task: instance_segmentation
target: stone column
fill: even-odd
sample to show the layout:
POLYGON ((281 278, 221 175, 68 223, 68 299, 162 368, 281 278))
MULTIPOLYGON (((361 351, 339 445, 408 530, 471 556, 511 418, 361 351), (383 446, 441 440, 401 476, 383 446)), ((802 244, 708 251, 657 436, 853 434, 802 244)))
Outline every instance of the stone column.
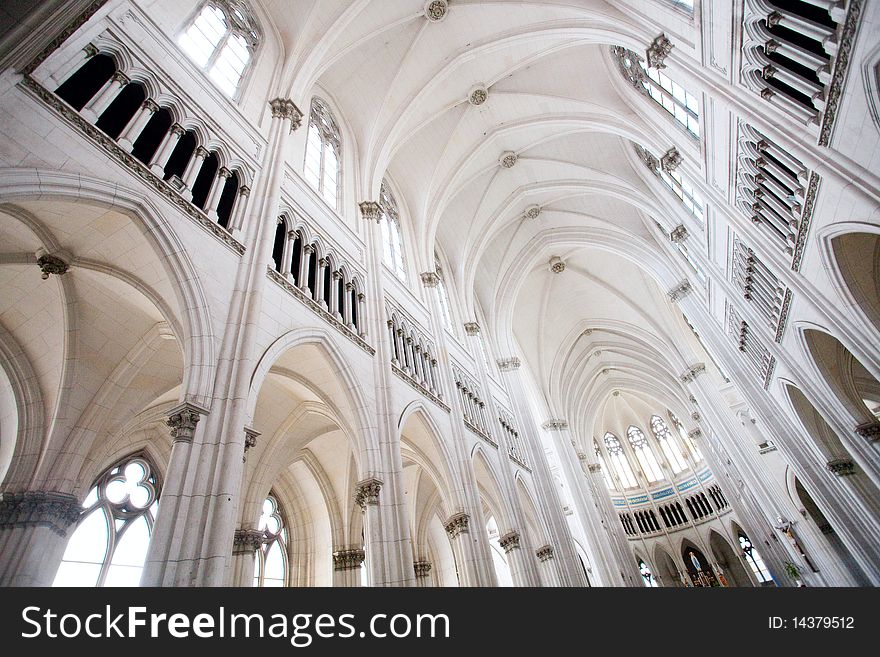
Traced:
POLYGON ((361 587, 361 568, 365 559, 365 553, 364 549, 358 548, 347 548, 334 551, 332 555, 333 561, 333 587, 361 587))
POLYGON ((531 559, 531 555, 525 552, 521 546, 522 539, 519 532, 514 529, 500 536, 499 543, 507 556, 508 563, 514 585, 519 587, 540 586, 540 582, 537 576, 537 572, 534 568, 530 568, 527 561, 531 559))
MULTIPOLYGON (((462 511, 450 517, 443 525, 450 540, 458 573, 459 585, 463 587, 489 585, 489 583, 481 582, 478 573, 474 543, 478 540, 471 536, 470 529, 470 516, 462 511)), ((493 581, 491 585, 497 584, 493 581)))
POLYGON ((322 257, 317 260, 317 265, 315 289, 313 292, 313 300, 320 304, 323 308, 327 309, 328 305, 323 298, 324 288, 324 282, 326 274, 326 270, 329 265, 328 258, 322 257))
POLYGON ((184 189, 181 193, 184 198, 188 201, 192 201, 193 195, 192 188, 197 178, 203 164, 209 153, 204 147, 198 146, 195 150, 194 154, 187 166, 183 176, 184 189))
POLYGON ((87 60, 98 54, 99 50, 94 44, 88 43, 60 69, 53 74, 52 78, 55 82, 56 87, 62 84, 85 64, 87 60))
POLYGON ((383 482, 373 477, 357 482, 355 489, 355 500, 364 512, 364 539, 365 547, 370 556, 367 565, 370 584, 375 585, 384 580, 384 550, 381 517, 379 499, 383 482))
POLYGON ((256 553, 263 545, 265 538, 264 533, 256 529, 241 528, 234 531, 231 569, 233 578, 232 585, 238 587, 253 587, 253 578, 255 573, 256 553))
POLYGON ((300 289, 308 296, 310 296, 311 292, 308 286, 309 282, 308 277, 310 266, 310 257, 314 250, 314 246, 308 244, 304 244, 300 260, 299 285, 300 289))
POLYGON ((169 131, 165 136, 150 165, 150 170, 159 177, 164 177, 164 168, 167 164, 170 157, 180 139, 186 132, 183 127, 176 123, 170 127, 169 131))
POLYGON ((241 184, 238 191, 238 197, 233 208, 232 215, 232 219, 229 225, 231 231, 239 232, 243 230, 244 226, 244 220, 248 204, 247 202, 251 192, 250 187, 241 184))
POLYGON ((91 123, 96 122, 101 115, 111 103, 124 86, 128 84, 130 80, 126 74, 118 70, 92 100, 82 109, 81 114, 91 123))
POLYGON ((354 307, 352 301, 351 294, 354 289, 354 286, 352 282, 347 282, 344 287, 344 293, 343 297, 345 312, 345 323, 347 327, 353 331, 355 330, 354 319, 354 307))
POLYGON ((419 587, 429 587, 433 586, 433 582, 430 576, 430 573, 432 569, 432 562, 425 560, 421 560, 413 563, 413 565, 416 581, 416 585, 419 587))
POLYGON ((208 218, 214 221, 219 221, 217 210, 227 180, 232 176, 232 172, 227 167, 220 167, 212 184, 212 187, 207 199, 206 206, 206 211, 208 218))
POLYGON ((26 491, 19 493, 4 493, 0 505, 0 586, 51 586, 70 537, 75 530, 82 508, 75 496, 66 493, 41 491, 26 491))
POLYGON ((540 564, 541 578, 544 586, 549 587, 557 587, 561 585, 556 568, 553 567, 552 562, 554 555, 554 551, 552 546, 548 544, 536 549, 535 554, 540 564))
POLYGON ((365 311, 366 313, 365 295, 362 293, 357 293, 356 299, 358 310, 358 319, 360 326, 358 329, 359 336, 364 340, 367 336, 366 326, 367 326, 365 311))
POLYGON ((341 271, 333 271, 331 275, 331 297, 329 301, 329 311, 334 317, 340 321, 344 321, 343 320, 339 307, 339 293, 342 277, 341 271))
POLYGON ((132 151, 134 143, 154 114, 159 110, 159 106, 151 99, 147 98, 143 103, 137 114, 133 117, 122 133, 118 141, 119 145, 128 152, 132 151))

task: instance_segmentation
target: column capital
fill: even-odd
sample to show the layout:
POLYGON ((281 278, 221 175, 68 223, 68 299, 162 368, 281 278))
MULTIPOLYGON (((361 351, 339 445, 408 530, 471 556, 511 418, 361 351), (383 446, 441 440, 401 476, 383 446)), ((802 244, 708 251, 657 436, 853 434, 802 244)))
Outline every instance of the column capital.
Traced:
POLYGON ((699 375, 706 371, 705 363, 696 363, 692 365, 680 375, 680 380, 684 383, 688 383, 694 380, 699 375))
POLYGON ((424 272, 420 274, 420 278, 422 283, 425 287, 433 288, 438 286, 440 281, 439 275, 434 271, 424 272))
POLYGON ((197 423, 198 423, 202 414, 207 414, 206 410, 189 402, 185 402, 170 411, 169 416, 166 423, 171 429, 172 442, 182 442, 191 443, 193 439, 197 423))
POLYGON ((854 430, 858 435, 871 441, 877 441, 880 437, 880 421, 871 421, 857 425, 854 430))
POLYGON ((256 529, 247 529, 241 528, 234 531, 233 550, 233 554, 237 555, 244 554, 253 553, 260 549, 265 540, 265 533, 256 529))
POLYGON ((218 176, 222 178, 227 179, 231 177, 232 175, 232 171, 225 167, 220 167, 218 171, 218 176))
POLYGON ((670 240, 674 243, 680 243, 684 241, 688 238, 689 234, 686 227, 682 224, 675 226, 670 233, 670 240))
POLYGON ((541 547, 536 550, 536 555, 541 562, 546 562, 554 557, 554 548, 548 544, 541 547))
POLYGON ((515 356, 510 357, 498 359, 496 362, 501 372, 517 370, 521 366, 521 362, 519 358, 515 356))
POLYGON ((247 452, 257 444, 257 440, 261 433, 249 427, 245 427, 244 430, 245 434, 244 449, 244 453, 242 459, 245 463, 247 456, 247 452))
POLYGON ((468 533, 470 516, 462 511, 451 516, 444 524, 444 528, 451 540, 463 533, 468 533))
POLYGON ((62 537, 66 536, 68 529, 80 518, 82 507, 76 498, 71 494, 49 491, 26 491, 19 493, 4 493, 0 502, 0 529, 18 527, 46 527, 56 534, 62 537))
POLYGON ((195 156, 204 159, 209 155, 209 151, 201 145, 195 149, 195 156))
POLYGON ((170 128, 170 133, 178 137, 182 137, 187 131, 178 123, 174 123, 170 128))
POLYGON ((99 54, 99 50, 93 43, 89 43, 84 46, 82 50, 85 55, 87 59, 99 54))
POLYGON ((481 329, 480 325, 475 321, 473 322, 468 322, 464 324, 465 333, 469 336, 475 336, 480 333, 481 329))
POLYGON ((334 550, 332 554, 334 570, 338 571, 353 570, 359 569, 363 563, 365 558, 365 553, 364 549, 358 548, 347 548, 349 549, 334 550))
POLYGON ((569 425, 568 424, 567 420, 563 419, 556 418, 550 419, 543 424, 542 428, 546 430, 553 430, 555 431, 567 429, 569 425))
POLYGON ((366 505, 378 505, 380 492, 383 482, 375 478, 369 478, 364 480, 357 482, 355 486, 355 501, 362 509, 366 509, 366 505))
POLYGON ((424 578, 428 576, 432 568, 432 564, 430 561, 422 560, 413 563, 414 571, 416 578, 424 578))
POLYGON ((148 98, 143 102, 142 107, 151 113, 151 114, 157 112, 159 109, 159 105, 152 99, 148 98))
POLYGON ((596 474, 601 472, 601 464, 598 463, 588 464, 588 469, 590 473, 596 474))
POLYGON ((377 201, 364 201, 358 204, 362 217, 368 221, 376 221, 377 223, 381 220, 382 212, 381 207, 377 201))
POLYGON ((826 465, 827 469, 833 474, 839 477, 847 476, 855 474, 855 467, 852 459, 840 458, 828 461, 826 465))
POLYGON ((127 85, 131 81, 129 77, 122 71, 116 71, 111 78, 113 82, 117 82, 122 86, 127 85))
POLYGON ((674 46, 664 33, 660 33, 652 42, 646 50, 647 66, 659 69, 665 68, 665 59, 670 53, 674 46))
POLYGON ((303 115, 302 113, 293 101, 289 99, 275 98, 269 102, 273 118, 288 119, 291 121, 291 132, 300 127, 303 115))
POLYGON ((239 195, 242 197, 247 197, 249 196, 251 191, 250 187, 243 185, 239 187, 239 195))
POLYGON ((499 543, 506 553, 510 552, 514 549, 520 548, 520 534, 515 530, 511 530, 499 538, 499 543))
POLYGON ((692 430, 687 434, 690 439, 696 439, 702 437, 702 431, 699 427, 692 430))
POLYGON ((679 301, 693 291, 691 283, 686 278, 679 283, 667 292, 669 299, 674 303, 679 301))

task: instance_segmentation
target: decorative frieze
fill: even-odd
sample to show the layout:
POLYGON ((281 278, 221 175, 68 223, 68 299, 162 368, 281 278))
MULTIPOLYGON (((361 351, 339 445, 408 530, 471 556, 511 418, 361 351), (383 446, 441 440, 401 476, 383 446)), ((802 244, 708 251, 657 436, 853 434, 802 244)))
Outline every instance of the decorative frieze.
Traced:
POLYGON ((834 459, 827 462, 826 466, 829 471, 835 475, 841 477, 855 474, 855 467, 852 460, 843 458, 834 459))
POLYGON ((370 478, 357 482, 355 488, 355 501, 362 509, 366 509, 366 505, 378 505, 380 492, 383 482, 375 478, 370 478))
POLYGON ((423 561, 417 561, 413 563, 414 572, 416 578, 424 578, 428 577, 430 572, 432 568, 432 562, 421 560, 423 561))
POLYGON ((173 443, 181 442, 186 443, 191 443, 193 439, 196 427, 200 419, 201 414, 207 414, 205 410, 188 402, 185 402, 172 410, 166 423, 170 428, 170 432, 173 443))
POLYGON ((550 419, 543 424, 542 428, 546 430, 563 430, 568 428, 568 422, 563 419, 550 419))
POLYGON ((666 57, 670 54, 674 46, 664 33, 662 33, 655 38, 646 50, 646 56, 648 67, 651 68, 661 69, 666 67, 665 62, 666 57))
POLYGON ((266 537, 263 531, 255 529, 238 529, 234 531, 233 550, 233 555, 239 555, 254 554, 264 543, 266 537))
POLYGON ((69 268, 69 264, 63 258, 56 254, 54 255, 44 252, 38 252, 37 257, 37 263, 41 271, 41 278, 44 280, 48 279, 50 275, 62 275, 68 272, 69 268))
POLYGON ((552 256, 550 259, 549 264, 550 271, 555 274, 559 274, 563 272, 566 266, 564 262, 560 257, 556 256, 552 256))
POLYGON ((704 363, 697 363, 692 365, 684 372, 680 376, 680 380, 684 383, 690 383, 699 375, 706 371, 706 367, 704 363))
POLYGON ((515 357, 510 357, 499 359, 498 358, 496 362, 499 368, 501 372, 517 370, 521 366, 521 362, 519 358, 514 356, 515 357))
POLYGON ((855 427, 855 432, 861 437, 873 442, 880 439, 880 422, 876 421, 872 421, 860 424, 855 427))
POLYGON ((74 496, 66 493, 38 491, 27 491, 22 493, 4 493, 0 502, 0 528, 5 529, 17 527, 45 527, 61 537, 66 536, 68 530, 79 518, 83 508, 74 496))
POLYGON ((661 169, 667 172, 674 172, 683 161, 682 157, 675 147, 668 150, 660 159, 661 169))
POLYGON ((432 271, 430 272, 424 272, 420 274, 421 281, 424 286, 430 288, 434 288, 438 286, 440 282, 440 277, 436 272, 432 271))
POLYGON ((469 515, 463 512, 453 514, 444 524, 444 528, 450 539, 454 539, 462 533, 468 533, 469 529, 469 515))
POLYGON ((507 553, 511 552, 514 549, 520 548, 520 535, 517 531, 513 530, 508 532, 499 538, 499 543, 502 548, 507 553))
POLYGON ((554 550, 552 546, 548 544, 541 547, 537 549, 535 554, 541 562, 546 562, 554 557, 554 550))
POLYGON ((693 291, 693 287, 689 281, 685 279, 667 292, 669 299, 674 303, 679 301, 693 291))
POLYGON ((365 551, 360 548, 348 548, 350 549, 336 550, 332 553, 334 571, 338 571, 357 570, 361 568, 365 558, 365 551))
POLYGON ((362 217, 368 221, 374 221, 379 222, 382 215, 382 210, 380 204, 375 201, 365 201, 358 204, 362 217))

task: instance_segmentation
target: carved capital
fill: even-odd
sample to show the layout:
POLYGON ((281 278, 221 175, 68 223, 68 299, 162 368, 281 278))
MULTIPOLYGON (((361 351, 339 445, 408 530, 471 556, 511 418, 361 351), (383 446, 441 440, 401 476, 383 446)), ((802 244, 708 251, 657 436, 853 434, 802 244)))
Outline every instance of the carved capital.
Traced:
POLYGON ((855 427, 855 431, 858 435, 871 441, 875 441, 880 439, 880 421, 872 421, 860 424, 855 427))
POLYGON ((374 221, 379 222, 381 218, 382 214, 381 208, 378 202, 372 201, 365 201, 358 204, 363 218, 369 221, 374 221))
POLYGON ((590 464, 588 465, 588 469, 590 473, 596 474, 601 472, 601 464, 597 463, 593 463, 595 464, 590 464))
POLYGON ((432 568, 432 563, 428 561, 417 561, 413 563, 414 571, 416 578, 424 578, 428 576, 432 568))
POLYGON ((499 543, 506 553, 509 553, 511 550, 520 548, 520 535, 516 530, 511 530, 499 538, 499 543))
POLYGON ((700 428, 696 428, 692 430, 687 434, 690 439, 694 440, 702 437, 702 431, 700 428))
POLYGON ((291 131, 296 130, 301 124, 303 114, 291 99, 287 99, 277 98, 270 101, 270 106, 273 118, 288 119, 291 121, 291 131))
POLYGON ((166 423, 170 427, 171 431, 172 442, 182 442, 191 443, 193 439, 196 427, 202 413, 206 411, 190 403, 186 402, 172 410, 166 423))
POLYGON ((510 371, 517 370, 521 366, 521 362, 518 357, 512 356, 514 357, 510 357, 499 359, 496 362, 499 368, 502 372, 506 371, 510 371))
POLYGON ((669 299, 674 303, 679 301, 693 291, 691 283, 685 279, 667 292, 669 299))
POLYGON ((464 327, 467 335, 471 336, 475 336, 480 333, 480 325, 476 322, 468 322, 464 324, 464 327))
POLYGON ((839 458, 827 462, 826 467, 831 473, 839 477, 847 476, 855 474, 855 467, 853 462, 851 459, 839 458))
POLYGON ((548 544, 541 547, 536 550, 536 555, 541 562, 545 562, 553 558, 554 554, 554 550, 552 546, 548 544))
POLYGON ((672 172, 676 170, 683 160, 682 157, 675 147, 668 150, 660 159, 661 169, 667 172, 672 172))
POLYGON ((646 55, 648 67, 659 69, 665 68, 665 59, 674 47, 670 40, 662 33, 654 39, 646 51, 646 55))
POLYGON ((248 186, 242 185, 239 189, 239 195, 244 198, 249 197, 251 190, 248 186))
POLYGON ((242 460, 246 462, 247 453, 251 448, 255 447, 257 443, 257 439, 261 434, 257 431, 251 428, 245 427, 244 432, 245 432, 244 451, 242 460))
POLYGON ((205 159, 209 154, 208 150, 202 146, 198 146, 195 150, 195 157, 202 159, 205 159))
POLYGON ((674 228, 670 233, 670 240, 674 243, 680 243, 684 241, 688 238, 689 234, 686 228, 682 223, 674 228))
POLYGON ((232 173, 228 168, 224 167, 220 167, 218 174, 219 177, 226 179, 230 178, 232 175, 232 173))
POLYGON ((116 71, 112 77, 112 81, 117 83, 122 86, 127 85, 131 81, 129 77, 122 71, 116 71))
POLYGON ((98 54, 99 50, 94 44, 88 43, 82 50, 86 58, 88 59, 98 54))
POLYGON ((157 112, 159 109, 159 105, 153 100, 148 98, 143 102, 142 107, 151 113, 151 114, 157 112))
POLYGON ((355 488, 355 501, 362 509, 366 509, 366 505, 378 505, 380 492, 383 482, 375 478, 370 478, 357 482, 355 488))
POLYGON ((680 376, 680 380, 685 383, 688 383, 692 381, 700 374, 705 372, 706 368, 704 363, 697 363, 692 365, 684 372, 680 376))
POLYGON ((174 123, 170 129, 171 134, 178 138, 182 137, 187 131, 178 123, 174 123))
POLYGON ((563 419, 553 418, 555 419, 550 419, 543 424, 542 428, 546 430, 563 430, 568 428, 568 422, 563 419))
POLYGON ((454 539, 461 534, 469 532, 469 516, 463 512, 452 515, 444 524, 444 528, 451 540, 454 539))
POLYGON ((439 275, 436 272, 432 271, 430 272, 424 272, 420 274, 420 278, 422 282, 425 287, 433 288, 438 286, 440 281, 439 275))
POLYGON ((45 527, 61 537, 66 536, 68 530, 79 518, 83 508, 74 496, 66 493, 39 491, 27 491, 20 493, 4 493, 0 502, 0 528, 27 527, 45 527))
POLYGON ((359 569, 363 563, 365 558, 365 550, 358 548, 348 548, 350 549, 335 550, 332 555, 334 570, 338 571, 353 570, 359 569))
POLYGON ((233 550, 233 555, 251 554, 255 553, 263 545, 265 538, 264 532, 254 529, 238 529, 234 531, 233 550))

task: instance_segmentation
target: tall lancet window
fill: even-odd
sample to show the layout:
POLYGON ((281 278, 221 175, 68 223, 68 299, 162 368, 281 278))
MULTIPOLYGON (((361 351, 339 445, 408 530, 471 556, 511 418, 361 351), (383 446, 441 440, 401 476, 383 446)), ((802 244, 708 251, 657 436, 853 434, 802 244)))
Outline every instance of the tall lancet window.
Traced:
POLYGON ((653 483, 664 479, 664 476, 654 453, 645 435, 638 427, 630 426, 627 431, 628 438, 644 474, 650 483, 653 483))
POLYGON ((70 538, 52 586, 138 586, 143 568, 158 505, 160 486, 154 470, 145 457, 138 455, 124 459, 106 471, 98 478, 83 503, 83 510, 74 533, 70 538))
POLYGON ((247 5, 239 0, 209 0, 202 7, 188 27, 178 38, 179 45, 190 58, 207 73, 209 78, 229 96, 235 96, 247 69, 253 58, 261 36, 259 25, 247 5))
POLYGON ((666 423, 659 416, 655 415, 651 417, 651 428, 661 448, 665 457, 672 469, 675 475, 687 468, 687 464, 666 423))
POLYGON ((684 444, 691 453, 696 463, 703 459, 703 456, 700 450, 694 441, 690 436, 681 422, 671 411, 668 411, 669 416, 684 444))
POLYGON ((621 483, 624 488, 630 488, 638 486, 636 479, 632 470, 626 454, 618 438, 613 434, 609 432, 605 434, 603 439, 610 459, 614 466, 621 483))
POLYGON ((341 133, 326 103, 318 97, 313 97, 311 104, 304 171, 306 180, 317 190, 329 205, 335 209, 339 207, 338 195, 340 174, 341 133))
POLYGON ((599 446, 594 438, 593 444, 594 450, 601 473, 606 486, 609 490, 613 490, 616 488, 613 483, 609 473, 607 464, 599 446))
POLYGON ((383 180, 381 185, 379 201, 383 216, 380 222, 383 242, 383 258, 385 263, 401 281, 405 280, 406 275, 400 219, 399 208, 387 182, 383 180))
POLYGON ((283 587, 287 585, 288 563, 287 549, 288 541, 288 532, 283 519, 280 507, 275 497, 271 495, 264 502, 258 528, 264 532, 265 539, 263 544, 256 554, 253 585, 257 587, 283 587))
POLYGON ((633 86, 642 93, 652 99, 674 117, 693 137, 700 138, 699 103, 696 97, 655 67, 649 67, 641 56, 632 51, 616 45, 611 49, 622 72, 633 86))

